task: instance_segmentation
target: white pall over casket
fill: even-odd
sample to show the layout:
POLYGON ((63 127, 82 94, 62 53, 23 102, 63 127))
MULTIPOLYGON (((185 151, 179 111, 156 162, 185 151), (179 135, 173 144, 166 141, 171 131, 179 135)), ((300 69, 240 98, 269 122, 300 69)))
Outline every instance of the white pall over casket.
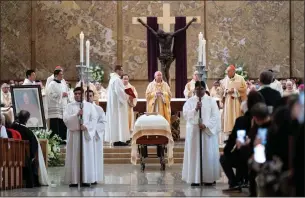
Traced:
POLYGON ((173 164, 174 163, 173 158, 173 151, 174 143, 171 132, 169 123, 167 121, 163 116, 159 115, 154 115, 144 114, 137 119, 134 126, 134 131, 132 135, 131 136, 132 139, 131 144, 132 149, 131 152, 131 163, 135 165, 137 161, 138 152, 137 151, 137 140, 142 137, 145 136, 163 136, 167 138, 168 139, 167 150, 168 160, 168 164, 169 166, 173 164))

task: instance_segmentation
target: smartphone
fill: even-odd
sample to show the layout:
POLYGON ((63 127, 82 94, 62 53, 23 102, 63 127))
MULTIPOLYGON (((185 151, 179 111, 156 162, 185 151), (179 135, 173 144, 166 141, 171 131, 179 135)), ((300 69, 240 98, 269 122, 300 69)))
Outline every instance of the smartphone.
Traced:
POLYGON ((237 130, 237 138, 241 143, 245 143, 246 134, 246 130, 237 130))
POLYGON ((266 161, 265 150, 265 146, 261 144, 257 144, 259 145, 255 146, 254 151, 254 160, 258 163, 264 163, 266 161))
POLYGON ((266 128, 259 128, 258 131, 258 138, 262 139, 261 140, 262 145, 266 145, 267 139, 267 133, 268 129, 266 128))

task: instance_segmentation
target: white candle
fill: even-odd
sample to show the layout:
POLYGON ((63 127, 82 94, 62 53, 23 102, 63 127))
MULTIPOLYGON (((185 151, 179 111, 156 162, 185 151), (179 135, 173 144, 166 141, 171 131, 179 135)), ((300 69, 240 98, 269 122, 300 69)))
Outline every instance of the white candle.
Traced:
POLYGON ((89 60, 90 62, 90 51, 89 53, 90 49, 90 42, 88 39, 86 42, 86 67, 90 68, 89 67, 89 62, 90 64, 89 60))
POLYGON ((203 43, 202 48, 203 54, 202 52, 203 61, 202 61, 204 66, 206 66, 206 41, 203 37, 202 43, 203 43))
POLYGON ((202 47, 203 42, 202 44, 203 35, 200 31, 198 38, 199 36, 199 40, 198 53, 198 63, 201 62, 202 62, 202 51, 203 45, 202 47))
POLYGON ((82 31, 80 34, 80 62, 83 63, 84 61, 84 56, 83 58, 84 52, 83 46, 84 44, 84 35, 82 31))

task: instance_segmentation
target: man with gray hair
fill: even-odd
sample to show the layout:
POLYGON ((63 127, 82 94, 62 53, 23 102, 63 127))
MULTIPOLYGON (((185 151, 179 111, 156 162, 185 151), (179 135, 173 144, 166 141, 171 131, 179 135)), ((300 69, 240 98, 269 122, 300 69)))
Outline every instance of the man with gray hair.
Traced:
POLYGON ((268 106, 269 112, 270 113, 271 113, 275 110, 274 109, 278 107, 281 99, 281 95, 280 92, 274 89, 270 86, 273 80, 273 73, 270 71, 263 71, 260 75, 260 82, 261 86, 259 90, 260 94, 261 93, 265 100, 266 105, 268 106))

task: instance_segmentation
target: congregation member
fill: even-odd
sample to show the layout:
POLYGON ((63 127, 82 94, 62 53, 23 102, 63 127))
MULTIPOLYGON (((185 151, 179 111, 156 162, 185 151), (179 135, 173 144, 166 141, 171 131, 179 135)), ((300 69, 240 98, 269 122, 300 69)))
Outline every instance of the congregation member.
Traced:
POLYGON ((147 87, 145 95, 146 96, 147 104, 146 108, 148 113, 156 112, 161 115, 167 120, 170 125, 171 123, 171 108, 170 104, 172 95, 170 89, 169 85, 165 82, 163 81, 162 74, 160 71, 156 71, 154 75, 155 79, 151 82, 149 84, 147 87))
POLYGON ((84 93, 82 87, 76 87, 74 90, 74 96, 75 102, 69 103, 66 108, 64 112, 63 118, 68 130, 68 136, 66 150, 65 166, 65 170, 64 183, 69 185, 69 187, 77 187, 79 183, 80 173, 80 140, 81 136, 80 133, 82 133, 82 143, 83 147, 82 154, 82 165, 83 169, 82 176, 83 180, 80 185, 84 187, 90 187, 92 183, 96 182, 95 168, 94 157, 94 143, 93 139, 96 133, 97 127, 96 129, 98 116, 95 107, 90 103, 83 100, 82 96, 84 93), (80 126, 80 117, 82 117, 82 123, 80 126), (84 108, 80 109, 81 102, 83 107, 84 108))
POLYGON ((95 82, 95 86, 97 91, 99 95, 99 99, 102 100, 106 100, 107 98, 107 90, 102 86, 100 82, 95 82))
POLYGON ((27 188, 38 187, 42 185, 47 186, 45 185, 49 185, 48 176, 43 155, 41 147, 39 143, 39 141, 35 134, 28 128, 26 126, 27 123, 30 118, 30 114, 27 110, 22 110, 18 113, 17 118, 13 124, 12 124, 11 128, 19 132, 22 138, 22 140, 25 140, 29 141, 29 147, 30 155, 26 157, 26 162, 25 166, 26 166, 23 172, 25 180, 26 180, 26 186, 27 188))
MULTIPOLYGON (((98 115, 96 129, 95 133, 93 137, 94 154, 94 158, 95 178, 95 182, 92 184, 103 183, 104 181, 104 168, 103 143, 104 139, 105 127, 106 119, 104 110, 99 106, 94 103, 94 92, 91 90, 89 90, 89 100, 88 102, 92 104, 95 108, 97 115, 98 115)), ((86 93, 87 95, 87 90, 86 93)))
POLYGON ((27 70, 26 73, 26 77, 22 85, 33 85, 37 84, 35 82, 36 78, 36 74, 34 70, 27 70))
MULTIPOLYGON (((185 85, 185 87, 184 92, 183 92, 186 99, 187 99, 195 95, 195 82, 200 80, 199 77, 198 73, 200 72, 196 71, 193 74, 192 80, 185 85)), ((206 91, 209 91, 209 89, 207 85, 206 87, 206 91)))
POLYGON ((262 95, 264 98, 265 102, 268 107, 269 111, 269 113, 271 113, 279 106, 281 98, 282 98, 280 92, 272 88, 271 88, 270 84, 272 83, 273 77, 273 73, 269 71, 265 71, 260 74, 260 83, 261 85, 259 91, 262 95))
POLYGON ((226 192, 231 192, 235 191, 240 192, 242 188, 247 187, 247 182, 248 176, 247 169, 248 163, 247 161, 249 157, 236 148, 236 144, 237 134, 239 130, 245 130, 245 136, 249 136, 250 131, 252 122, 252 116, 250 111, 254 105, 261 102, 263 103, 265 102, 263 96, 259 92, 255 91, 250 91, 246 105, 248 110, 246 111, 244 115, 236 119, 232 132, 229 136, 225 146, 224 151, 220 158, 220 162, 224 172, 228 179, 229 188, 222 191, 226 192), (233 168, 237 169, 235 174, 233 168))
POLYGON ((218 134, 221 130, 221 124, 220 113, 216 101, 205 93, 205 88, 206 84, 202 81, 197 81, 195 84, 195 89, 196 95, 187 100, 183 107, 183 114, 187 122, 186 127, 186 134, 184 155, 182 173, 182 180, 194 186, 200 186, 200 157, 202 157, 202 177, 204 185, 213 185, 220 177, 219 151, 218 134), (200 156, 200 135, 202 136, 202 156, 200 156), (199 119, 199 112, 201 108, 202 120, 199 119), (200 128, 203 132, 200 134, 200 128), (201 101, 199 101, 199 97, 201 97, 201 101))
POLYGON ((63 73, 62 70, 55 70, 54 73, 54 79, 49 83, 48 88, 48 117, 50 120, 50 128, 52 132, 50 136, 51 137, 53 137, 56 133, 62 140, 62 144, 65 144, 65 142, 67 134, 67 129, 65 123, 64 125, 63 117, 64 107, 66 104, 66 99, 64 103, 64 101, 68 96, 67 92, 64 92, 61 85, 63 77, 63 73))
POLYGON ((134 119, 134 113, 133 109, 136 105, 137 104, 137 100, 138 94, 134 86, 132 86, 129 82, 129 76, 127 74, 123 74, 121 78, 122 78, 124 86, 125 86, 125 90, 127 89, 131 89, 132 91, 136 97, 137 98, 128 98, 128 120, 129 130, 132 135, 132 133, 133 129, 135 120, 134 119))
POLYGON ((110 73, 110 79, 108 87, 107 96, 106 122, 105 137, 105 141, 108 142, 113 143, 114 146, 125 146, 129 145, 125 142, 129 141, 131 136, 129 131, 128 120, 128 99, 133 100, 132 96, 126 96, 125 91, 125 87, 121 79, 123 72, 122 66, 116 65, 114 69, 114 73, 110 73))
POLYGON ((247 99, 247 95, 246 94, 247 90, 247 86, 245 81, 243 77, 235 73, 236 72, 235 67, 234 65, 230 65, 227 69, 227 76, 222 82, 222 86, 224 91, 223 100, 224 108, 223 112, 224 122, 223 128, 225 133, 231 133, 232 130, 234 125, 235 120, 242 115, 241 107, 241 103, 247 99))
POLYGON ((281 95, 282 97, 283 95, 283 83, 282 83, 275 78, 275 72, 271 69, 267 70, 272 73, 272 84, 271 82, 270 87, 278 91, 281 95))
POLYGON ((6 131, 5 123, 5 119, 4 115, 0 114, 0 138, 8 138, 7 129, 6 131))
MULTIPOLYGON (((236 148, 241 150, 239 152, 243 152, 247 158, 248 159, 252 158, 254 151, 255 141, 258 133, 258 129, 261 128, 266 129, 268 130, 272 123, 271 121, 271 117, 269 113, 269 109, 265 103, 257 103, 251 108, 250 112, 252 116, 253 121, 253 125, 252 125, 249 133, 248 138, 244 143, 240 142, 237 138, 236 143, 236 148)), ((250 196, 252 197, 256 197, 257 195, 257 189, 256 180, 257 172, 254 170, 250 168, 248 177, 249 181, 249 188, 250 196)))
POLYGON ((298 90, 294 89, 293 84, 289 79, 286 83, 286 89, 283 93, 283 97, 289 96, 291 95, 298 94, 298 90))

